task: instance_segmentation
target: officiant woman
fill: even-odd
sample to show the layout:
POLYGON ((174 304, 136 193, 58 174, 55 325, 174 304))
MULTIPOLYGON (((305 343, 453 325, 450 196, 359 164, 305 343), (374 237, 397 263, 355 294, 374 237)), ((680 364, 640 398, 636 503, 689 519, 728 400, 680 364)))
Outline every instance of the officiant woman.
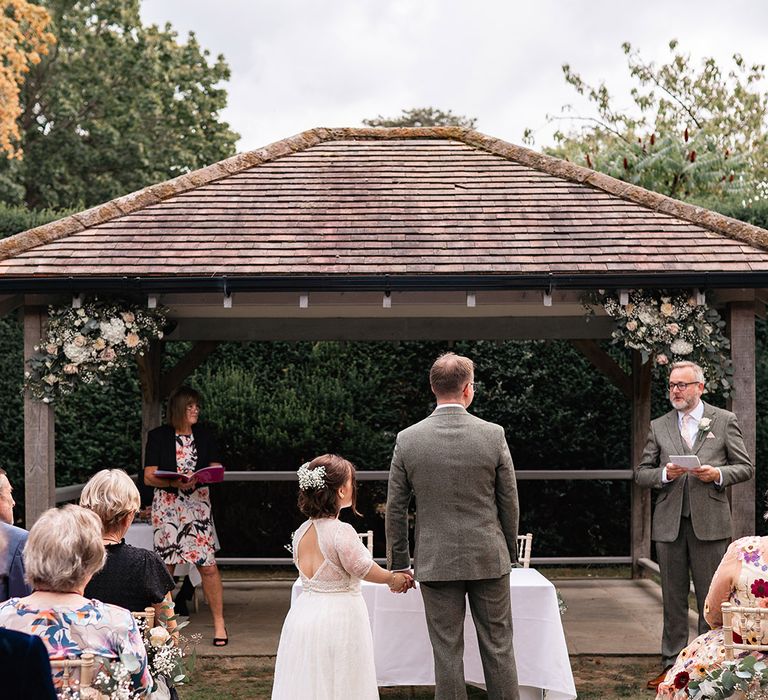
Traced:
POLYGON ((210 432, 198 424, 202 397, 194 390, 183 385, 168 398, 167 424, 148 432, 145 454, 144 480, 147 485, 154 487, 152 506, 152 523, 154 531, 154 546, 172 574, 176 565, 186 563, 195 565, 200 573, 204 592, 213 616, 214 632, 213 646, 225 646, 228 642, 223 613, 223 598, 221 578, 215 560, 215 550, 209 486, 198 484, 194 473, 199 469, 220 464, 219 452, 214 438, 210 432), (176 479, 161 479, 154 474, 158 470, 179 472, 180 477, 176 479), (180 475, 185 475, 189 480, 183 480, 180 475))

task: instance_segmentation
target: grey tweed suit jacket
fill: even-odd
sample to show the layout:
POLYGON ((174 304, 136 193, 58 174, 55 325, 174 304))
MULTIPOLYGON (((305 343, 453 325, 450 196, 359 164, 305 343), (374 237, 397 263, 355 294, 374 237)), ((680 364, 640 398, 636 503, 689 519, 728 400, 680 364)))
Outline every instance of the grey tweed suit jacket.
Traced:
POLYGON ((699 431, 692 448, 688 448, 680 434, 677 411, 673 410, 652 421, 646 445, 640 462, 635 471, 635 480, 639 485, 658 489, 652 525, 652 540, 662 542, 673 542, 678 536, 682 511, 683 493, 686 481, 688 485, 691 523, 698 540, 708 541, 732 538, 732 522, 726 487, 748 480, 754 476, 754 467, 743 440, 741 430, 733 413, 704 403, 704 417, 711 419, 710 430, 706 432, 699 431), (695 477, 685 474, 666 484, 662 484, 662 471, 670 455, 696 454, 702 464, 720 468, 723 478, 723 487, 718 487, 713 483, 704 483, 695 477))
POLYGON ((414 566, 416 578, 421 581, 449 581, 497 578, 510 571, 511 562, 516 561, 516 542, 519 514, 516 482, 512 460, 502 427, 475 417, 460 407, 437 408, 428 418, 398 433, 390 469, 386 517, 387 559, 389 569, 410 569, 408 530, 408 509, 411 498, 415 496, 416 508, 414 566))

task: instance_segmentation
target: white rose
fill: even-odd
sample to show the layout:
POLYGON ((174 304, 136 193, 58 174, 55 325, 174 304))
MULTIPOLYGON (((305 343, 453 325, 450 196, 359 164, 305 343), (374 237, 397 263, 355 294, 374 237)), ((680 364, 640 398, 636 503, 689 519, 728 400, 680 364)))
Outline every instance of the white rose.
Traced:
POLYGON ((63 346, 64 353, 69 360, 77 364, 79 364, 88 358, 90 354, 90 350, 84 347, 79 347, 73 343, 68 343, 63 346))
POLYGON ((56 376, 52 374, 49 374, 44 377, 44 381, 51 386, 57 382, 58 380, 56 376))
POLYGON ((121 315, 123 320, 126 324, 130 324, 134 322, 135 320, 135 315, 131 312, 123 312, 121 315))
POLYGON ((668 302, 666 302, 661 305, 660 309, 661 313, 665 316, 669 316, 673 314, 674 308, 672 304, 668 302))
POLYGON ((630 331, 631 332, 636 330, 637 328, 637 322, 633 320, 630 320, 626 325, 626 329, 630 331))
POLYGON ((699 430, 704 431, 705 431, 709 430, 711 422, 710 418, 703 417, 699 422, 699 430))
POLYGON ((150 642, 153 647, 160 647, 164 645, 170 637, 169 632, 162 626, 153 627, 149 632, 150 642))
POLYGON ((125 333, 125 324, 121 318, 115 318, 108 322, 100 322, 99 326, 101 335, 107 342, 114 345, 124 341, 125 333))
POLYGON ((84 347, 86 344, 86 338, 82 335, 77 334, 74 338, 72 342, 74 345, 80 348, 84 347))
POLYGON ((677 355, 685 355, 690 354, 693 350, 693 346, 688 342, 680 338, 677 338, 671 343, 670 348, 673 353, 677 355))

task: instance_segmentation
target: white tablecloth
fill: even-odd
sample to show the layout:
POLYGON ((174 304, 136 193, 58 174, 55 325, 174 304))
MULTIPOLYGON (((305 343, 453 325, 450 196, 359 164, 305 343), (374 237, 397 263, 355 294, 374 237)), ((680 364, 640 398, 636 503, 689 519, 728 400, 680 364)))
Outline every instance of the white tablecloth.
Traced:
MULTIPOLYGON (((534 569, 513 569, 510 579, 515 655, 522 698, 542 698, 542 689, 547 691, 547 700, 574 700, 576 693, 558 607, 554 585, 534 569)), ((434 685, 433 659, 424 614, 422 597, 418 587, 405 594, 392 594, 386 586, 362 582, 362 593, 368 609, 372 631, 378 686, 412 685, 434 685)), ((464 664, 465 678, 469 684, 484 687, 484 679, 474 624, 467 605, 464 664)), ((302 592, 301 583, 298 579, 292 588, 292 602, 302 592)))

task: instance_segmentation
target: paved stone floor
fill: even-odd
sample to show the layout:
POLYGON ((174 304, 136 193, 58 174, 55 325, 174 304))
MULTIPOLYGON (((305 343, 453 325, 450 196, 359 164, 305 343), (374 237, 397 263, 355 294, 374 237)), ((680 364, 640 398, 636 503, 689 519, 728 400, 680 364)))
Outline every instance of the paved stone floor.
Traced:
MULTIPOLYGON (((570 655, 658 656, 661 634, 661 594, 659 586, 649 580, 599 579, 558 579, 555 583, 568 608, 562 620, 570 655)), ((201 604, 198 613, 192 613, 186 633, 202 633, 203 639, 197 648, 198 656, 273 656, 276 652, 282 623, 289 606, 292 581, 270 581, 225 582, 225 614, 231 642, 224 648, 213 648, 211 641, 213 630, 207 606, 201 604)), ((695 636, 695 615, 690 613, 691 637, 695 636)))

